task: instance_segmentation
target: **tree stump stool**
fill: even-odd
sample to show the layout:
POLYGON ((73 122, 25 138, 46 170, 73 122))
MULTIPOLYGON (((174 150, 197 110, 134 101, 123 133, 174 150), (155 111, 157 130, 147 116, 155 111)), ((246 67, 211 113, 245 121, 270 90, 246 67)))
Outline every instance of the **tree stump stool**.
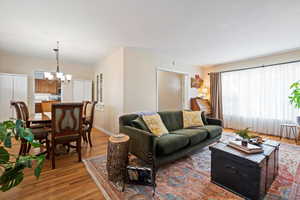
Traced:
POLYGON ((126 174, 126 169, 128 162, 129 137, 129 136, 122 134, 120 134, 115 136, 111 136, 109 139, 107 151, 107 166, 106 164, 108 175, 108 179, 111 181, 117 183, 115 184, 121 183, 122 185, 122 190, 124 189, 126 174))

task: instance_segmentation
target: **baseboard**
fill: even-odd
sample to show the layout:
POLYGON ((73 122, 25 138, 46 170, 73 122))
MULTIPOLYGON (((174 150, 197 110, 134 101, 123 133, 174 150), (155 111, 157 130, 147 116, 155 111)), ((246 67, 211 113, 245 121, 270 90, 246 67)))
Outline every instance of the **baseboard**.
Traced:
POLYGON ((109 131, 98 126, 95 126, 93 127, 100 131, 110 136, 114 135, 113 134, 113 133, 109 131))

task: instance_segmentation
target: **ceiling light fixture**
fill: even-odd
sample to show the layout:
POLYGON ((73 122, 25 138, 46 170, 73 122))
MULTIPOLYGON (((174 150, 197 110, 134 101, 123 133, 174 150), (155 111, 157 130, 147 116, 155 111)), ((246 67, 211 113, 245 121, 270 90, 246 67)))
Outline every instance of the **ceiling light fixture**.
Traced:
POLYGON ((56 72, 44 72, 44 77, 49 80, 57 80, 62 82, 63 83, 69 83, 72 79, 72 75, 70 74, 64 74, 64 73, 60 71, 59 60, 59 41, 57 41, 57 48, 54 48, 53 51, 55 52, 56 56, 57 67, 56 68, 56 72))

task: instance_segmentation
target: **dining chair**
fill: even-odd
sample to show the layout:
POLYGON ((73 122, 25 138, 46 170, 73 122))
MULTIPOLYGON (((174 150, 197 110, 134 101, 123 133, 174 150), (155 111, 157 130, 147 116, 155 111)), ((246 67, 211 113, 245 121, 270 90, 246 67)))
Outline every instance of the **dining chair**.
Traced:
POLYGON ((55 153, 56 145, 59 144, 75 147, 77 151, 78 155, 78 161, 81 162, 81 145, 82 127, 83 123, 82 112, 83 103, 59 103, 57 104, 52 104, 52 122, 51 145, 51 149, 52 169, 55 169, 55 153), (70 143, 72 142, 76 142, 76 146, 71 146, 70 143))
POLYGON ((85 117, 86 113, 87 104, 91 102, 89 101, 83 101, 83 114, 85 117))
MULTIPOLYGON (((49 129, 47 129, 41 126, 31 126, 29 120, 28 122, 29 117, 29 113, 28 108, 25 102, 19 101, 12 101, 11 104, 15 108, 16 112, 16 115, 17 119, 22 120, 25 125, 26 128, 30 128, 31 131, 34 136, 34 139, 39 141, 41 144, 45 143, 46 145, 46 151, 39 153, 39 155, 42 154, 47 154, 47 156, 45 157, 49 158, 50 146, 49 140, 48 139, 48 135, 49 129)), ((22 139, 21 140, 21 145, 19 153, 19 155, 24 155, 28 154, 31 148, 31 146, 26 140, 22 139)))
MULTIPOLYGON (((18 103, 14 101, 11 101, 11 107, 12 105, 15 109, 16 115, 16 119, 24 121, 23 120, 22 113, 20 107, 18 103)), ((21 138, 21 144, 19 152, 19 155, 25 155, 27 150, 27 141, 25 139, 21 138)))
POLYGON ((91 147, 92 147, 91 134, 92 129, 93 127, 94 115, 95 107, 97 103, 97 101, 92 101, 94 102, 88 102, 86 106, 85 115, 85 121, 83 129, 83 137, 84 141, 88 142, 90 146, 91 147))
POLYGON ((45 124, 33 124, 28 120, 29 118, 29 111, 27 106, 25 102, 21 101, 16 101, 16 102, 19 106, 22 112, 21 111, 22 117, 22 118, 26 123, 26 127, 29 128, 33 129, 40 128, 44 128, 45 126, 45 124))

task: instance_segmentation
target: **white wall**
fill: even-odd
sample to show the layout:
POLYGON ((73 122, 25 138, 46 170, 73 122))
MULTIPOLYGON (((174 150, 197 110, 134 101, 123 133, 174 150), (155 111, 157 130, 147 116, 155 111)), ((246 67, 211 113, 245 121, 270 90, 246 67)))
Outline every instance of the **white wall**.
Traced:
MULTIPOLYGON (((157 98, 156 94, 157 90, 156 85, 156 68, 162 68, 186 72, 192 75, 201 72, 199 67, 180 65, 172 66, 173 59, 156 54, 146 49, 140 48, 125 47, 116 49, 98 63, 94 69, 94 80, 96 80, 96 75, 99 73, 103 73, 103 93, 104 109, 103 111, 97 110, 95 112, 95 127, 110 134, 117 133, 119 129, 118 124, 118 119, 121 114, 142 111, 156 111, 157 105, 157 98)), ((192 95, 191 89, 189 94, 192 95)))
MULTIPOLYGON (((158 54, 157 54, 150 50, 142 48, 126 47, 124 50, 124 103, 124 112, 126 113, 142 111, 156 111, 157 105, 157 98, 156 94, 157 90, 156 85, 156 69, 159 68, 189 73, 190 75, 194 75, 196 73, 201 73, 200 68, 194 66, 178 64, 172 65, 172 61, 176 61, 176 58, 172 58, 158 54)), ((196 94, 191 88, 188 96, 195 96, 196 94)))
POLYGON ((95 110, 95 117, 94 121, 95 127, 105 132, 110 133, 114 133, 118 132, 118 116, 124 112, 124 96, 123 98, 124 79, 123 72, 124 68, 123 59, 124 61, 123 54, 123 48, 119 48, 114 50, 111 54, 103 59, 95 66, 94 71, 94 80, 96 80, 96 75, 103 72, 103 95, 104 111, 95 110))
POLYGON ((182 74, 177 73, 158 70, 157 74, 158 82, 157 80, 158 86, 158 111, 175 110, 181 110, 183 105, 184 91, 184 75, 182 74))
MULTIPOLYGON (((54 55, 52 59, 45 59, 45 58, 16 55, 4 52, 0 52, 0 73, 23 74, 28 75, 28 82, 29 80, 28 86, 29 108, 32 113, 34 110, 33 97, 34 91, 34 71, 56 71, 56 61, 54 55)), ((61 63, 61 70, 66 73, 73 75, 73 79, 83 79, 92 80, 93 76, 93 68, 90 66, 80 64, 70 63, 61 63)), ((63 61, 63 56, 62 59, 63 61)))

